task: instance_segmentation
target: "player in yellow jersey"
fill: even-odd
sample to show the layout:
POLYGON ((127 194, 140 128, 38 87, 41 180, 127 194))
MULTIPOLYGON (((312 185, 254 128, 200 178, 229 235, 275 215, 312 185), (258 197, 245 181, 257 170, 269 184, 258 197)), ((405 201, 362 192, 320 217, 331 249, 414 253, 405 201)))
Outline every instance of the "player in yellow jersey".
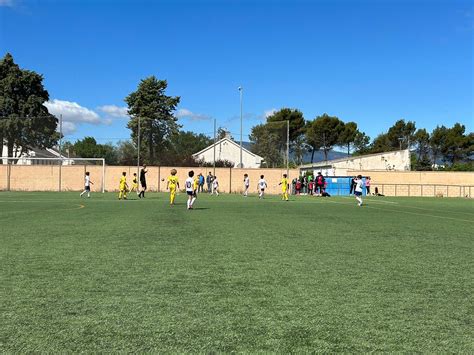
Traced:
POLYGON ((283 174, 283 177, 280 183, 278 184, 282 186, 282 200, 288 201, 289 200, 288 195, 289 183, 287 178, 287 174, 283 174))
POLYGON ((137 194, 138 196, 139 194, 138 187, 139 189, 137 175, 136 173, 133 174, 132 185, 129 192, 135 191, 137 194))
POLYGON ((123 198, 123 199, 127 199, 127 195, 128 187, 126 180, 126 172, 123 172, 120 180, 119 191, 119 200, 123 198))
POLYGON ((179 189, 179 183, 178 179, 176 175, 177 174, 177 170, 176 169, 172 169, 170 173, 172 174, 168 177, 167 185, 167 189, 171 190, 170 191, 170 206, 174 205, 176 194, 177 189, 179 189))

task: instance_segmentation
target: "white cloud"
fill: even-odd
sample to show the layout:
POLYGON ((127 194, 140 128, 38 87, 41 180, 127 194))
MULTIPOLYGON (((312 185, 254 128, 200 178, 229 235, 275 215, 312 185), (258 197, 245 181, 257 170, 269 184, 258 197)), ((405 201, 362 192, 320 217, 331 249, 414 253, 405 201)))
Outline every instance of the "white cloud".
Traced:
POLYGON ((4 6, 5 7, 13 7, 14 5, 14 0, 0 0, 0 7, 4 6))
POLYGON ((82 123, 100 124, 101 122, 100 116, 94 111, 82 106, 75 102, 54 99, 51 101, 49 101, 44 104, 48 109, 50 113, 51 113, 58 117, 62 114, 63 122, 82 123))
POLYGON ((118 118, 127 118, 129 117, 128 112, 128 108, 126 107, 121 107, 114 105, 106 105, 98 107, 98 111, 99 110, 104 113, 111 117, 118 118))
MULTIPOLYGON (((74 133, 77 129, 77 125, 71 122, 63 122, 62 127, 63 136, 64 135, 66 135, 74 133)), ((59 126, 58 129, 59 131, 59 126)))
POLYGON ((194 113, 191 111, 187 109, 183 108, 184 109, 180 109, 177 111, 175 116, 178 118, 187 118, 191 120, 199 121, 200 120, 210 120, 212 117, 208 115, 196 113, 194 113))
POLYGON ((271 116, 276 112, 278 111, 274 108, 267 110, 264 111, 264 118, 267 119, 271 116))

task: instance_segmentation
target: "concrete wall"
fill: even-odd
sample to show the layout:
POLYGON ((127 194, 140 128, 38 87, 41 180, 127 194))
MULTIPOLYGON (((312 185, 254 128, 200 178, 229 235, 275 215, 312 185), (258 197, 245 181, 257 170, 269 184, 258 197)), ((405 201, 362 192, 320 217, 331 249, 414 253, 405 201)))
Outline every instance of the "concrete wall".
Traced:
MULTIPOLYGON (((62 167, 60 173, 59 166, 14 166, 0 165, 0 190, 27 191, 58 191, 61 184, 61 191, 82 191, 84 183, 84 173, 89 170, 92 183, 91 190, 97 192, 102 191, 102 166, 89 165, 84 167, 79 165, 62 167)), ((279 183, 286 169, 250 169, 216 168, 215 173, 218 179, 221 192, 239 193, 243 191, 243 174, 247 173, 250 179, 251 187, 251 192, 257 192, 257 183, 263 173, 268 183, 267 193, 280 193, 279 183)), ((132 181, 133 173, 137 173, 137 167, 121 166, 106 166, 104 183, 106 191, 118 191, 121 175, 126 171, 128 184, 132 181)), ((171 167, 157 167, 149 166, 147 176, 148 191, 166 191, 167 178, 170 174, 171 167)), ((178 171, 177 175, 182 188, 190 170, 194 171, 196 176, 201 172, 205 177, 209 172, 214 173, 213 168, 199 168, 175 167, 178 171)), ((294 168, 290 173, 290 178, 298 177, 299 171, 294 168)))
MULTIPOLYGON (((357 175, 370 176, 372 181, 372 191, 378 186, 381 193, 392 196, 432 196, 441 193, 445 196, 455 197, 466 196, 474 197, 474 172, 404 172, 370 171, 353 170, 348 172, 348 175, 357 175)), ((102 191, 102 167, 97 165, 79 166, 63 166, 60 173, 59 166, 14 166, 0 165, 0 190, 27 191, 58 191, 60 184, 63 191, 82 191, 85 171, 90 171, 93 191, 102 191)), ((243 176, 245 172, 249 175, 252 193, 257 192, 257 183, 262 173, 268 183, 268 193, 274 194, 280 192, 279 182, 286 169, 250 169, 216 168, 215 173, 219 180, 221 192, 239 193, 243 191, 243 176)), ((121 166, 107 166, 105 170, 105 191, 117 191, 122 172, 126 172, 128 181, 132 181, 132 175, 137 172, 137 167, 121 166)), ((148 167, 147 182, 149 191, 166 191, 166 181, 172 167, 148 167)), ((213 172, 212 168, 199 168, 176 167, 179 181, 183 185, 189 170, 194 170, 195 175, 202 173, 205 177, 209 172, 213 172)), ((293 168, 289 173, 290 181, 299 175, 299 170, 293 168)))
POLYGON ((352 176, 360 174, 364 176, 371 176, 371 186, 372 192, 378 187, 380 193, 389 196, 434 196, 441 194, 445 197, 474 197, 474 172, 444 172, 430 171, 426 172, 408 171, 404 172, 388 171, 366 171, 354 170, 347 173, 352 176))
MULTIPOLYGON (((349 170, 376 170, 393 171, 405 171, 410 170, 410 155, 408 150, 403 150, 399 151, 396 151, 352 157, 348 157, 347 159, 341 159, 333 161, 314 163, 309 170, 320 171, 327 176, 347 176, 349 170)), ((309 169, 304 167, 301 169, 309 169)))

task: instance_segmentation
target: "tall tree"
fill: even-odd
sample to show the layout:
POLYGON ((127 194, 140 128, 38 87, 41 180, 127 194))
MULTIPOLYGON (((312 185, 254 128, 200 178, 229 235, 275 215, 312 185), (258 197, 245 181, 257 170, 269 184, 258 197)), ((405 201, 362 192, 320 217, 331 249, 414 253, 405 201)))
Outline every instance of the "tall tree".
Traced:
POLYGON ((441 157, 442 153, 441 153, 445 144, 447 132, 448 130, 445 126, 441 125, 443 126, 437 126, 432 132, 430 138, 430 143, 429 141, 432 156, 433 164, 438 164, 438 159, 441 157))
POLYGON ((406 122, 402 119, 397 121, 396 121, 394 125, 390 127, 387 133, 387 137, 391 150, 395 150, 402 149, 410 149, 411 146, 415 139, 415 135, 416 127, 415 123, 411 121, 406 122))
POLYGON ((441 151, 446 160, 453 164, 457 163, 468 158, 469 154, 469 138, 465 134, 465 126, 457 122, 452 128, 448 129, 445 139, 444 144, 441 149, 441 151))
POLYGON ((356 137, 359 132, 357 125, 355 122, 348 122, 344 124, 344 127, 340 135, 339 140, 339 144, 342 146, 347 147, 347 154, 350 155, 350 150, 351 146, 355 141, 356 137))
POLYGON ((75 155, 82 158, 104 158, 106 163, 109 165, 116 165, 118 162, 118 152, 115 146, 110 143, 102 144, 98 144, 94 137, 86 137, 81 140, 77 140, 72 147, 72 149, 75 155))
POLYGON ((416 148, 416 154, 415 167, 414 165, 415 170, 431 170, 431 166, 432 164, 430 158, 430 137, 428 132, 424 128, 417 130, 414 136, 416 148))
POLYGON ((316 117, 314 121, 310 122, 306 131, 306 138, 307 142, 313 149, 312 159, 313 161, 314 151, 322 149, 326 160, 328 160, 328 154, 331 149, 340 142, 340 138, 341 134, 344 129, 344 124, 338 117, 330 116, 325 113, 325 114, 316 117))
POLYGON ((354 148, 356 153, 360 155, 365 154, 369 152, 370 137, 365 134, 366 133, 358 131, 356 135, 354 141, 354 148))
POLYGON ((276 167, 281 166, 283 162, 282 155, 279 149, 281 137, 275 130, 271 128, 266 124, 262 124, 252 127, 250 136, 250 140, 252 144, 251 149, 252 152, 259 155, 263 157, 266 164, 270 167, 276 167))
POLYGON ((49 100, 49 95, 43 84, 43 76, 33 71, 21 69, 14 61, 12 55, 7 53, 0 63, 0 152, 3 156, 3 141, 7 140, 7 152, 8 156, 19 155, 28 149, 34 147, 38 147, 42 148, 51 147, 57 142, 59 136, 56 130, 58 120, 53 115, 49 114, 48 109, 43 104, 49 100))
MULTIPOLYGON (((275 112, 267 118, 267 123, 276 123, 280 122, 289 121, 289 134, 290 142, 293 142, 297 138, 304 134, 305 120, 302 112, 296 109, 283 108, 275 112)), ((280 125, 285 128, 285 135, 286 133, 286 125, 280 125)), ((286 143, 286 135, 284 140, 286 143)))
POLYGON ((150 164, 161 162, 156 152, 169 147, 171 136, 177 132, 179 128, 174 112, 181 98, 177 97, 167 96, 165 92, 167 88, 167 81, 158 79, 154 76, 141 80, 136 91, 127 96, 125 100, 128 105, 128 112, 131 117, 127 127, 132 130, 132 138, 136 142, 138 133, 138 121, 140 120, 141 131, 140 138, 147 156, 147 162, 150 164))

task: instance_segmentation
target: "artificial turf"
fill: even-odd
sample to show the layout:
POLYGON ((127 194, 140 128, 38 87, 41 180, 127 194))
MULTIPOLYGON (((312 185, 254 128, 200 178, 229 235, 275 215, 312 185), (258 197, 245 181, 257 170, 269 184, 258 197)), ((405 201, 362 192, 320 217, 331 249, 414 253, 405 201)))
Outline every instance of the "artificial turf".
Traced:
POLYGON ((139 352, 301 352, 305 351, 338 352, 396 351, 411 352, 474 352, 473 321, 473 252, 474 200, 421 198, 368 198, 361 208, 350 198, 312 198, 308 196, 291 197, 291 202, 280 201, 276 195, 263 200, 235 195, 208 196, 200 194, 194 211, 186 211, 185 194, 178 195, 176 207, 170 209, 166 194, 149 193, 144 200, 117 201, 116 194, 93 194, 91 199, 80 199, 77 193, 37 193, 1 192, 0 197, 0 308, 0 352, 105 352, 116 351, 139 352))

